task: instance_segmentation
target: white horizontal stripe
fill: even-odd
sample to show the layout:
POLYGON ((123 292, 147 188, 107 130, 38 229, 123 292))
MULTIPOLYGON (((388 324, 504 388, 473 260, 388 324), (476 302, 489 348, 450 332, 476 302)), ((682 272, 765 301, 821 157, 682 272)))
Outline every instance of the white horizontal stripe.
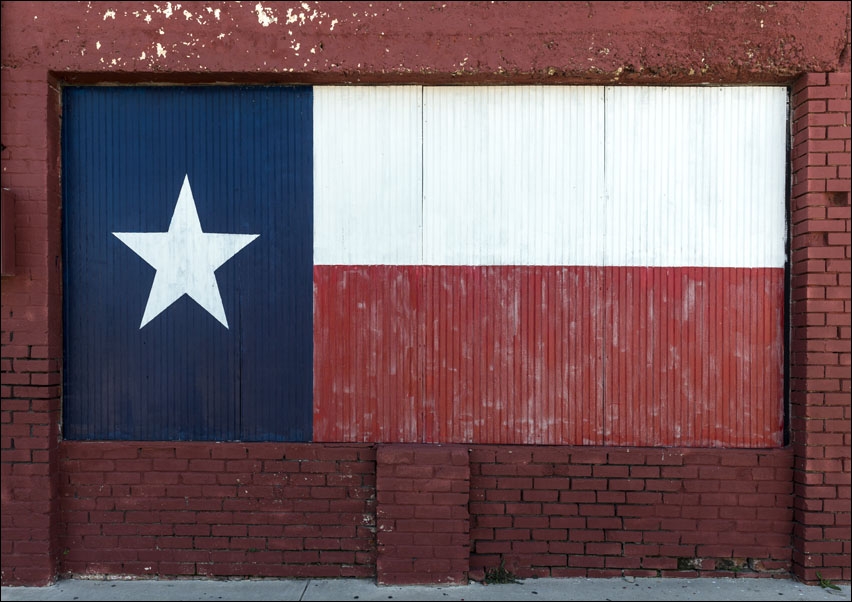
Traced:
POLYGON ((785 256, 785 191, 787 120, 787 91, 779 87, 696 88, 520 86, 504 87, 351 87, 314 88, 315 257, 316 264, 493 265, 571 265, 783 267, 785 256))
POLYGON ((606 92, 606 186, 609 197, 605 206, 606 234, 606 260, 608 265, 755 267, 783 267, 785 260, 785 196, 787 97, 785 88, 769 87, 679 88, 664 87, 609 87, 606 92))
POLYGON ((599 238, 605 226, 601 209, 604 189, 603 87, 543 87, 523 86, 519 87, 476 87, 426 88, 424 98, 424 261, 433 265, 529 265, 600 264, 604 259, 599 238))
POLYGON ((349 87, 314 87, 314 263, 350 265, 416 265, 421 263, 422 132, 421 86, 373 87, 353 86, 349 87))

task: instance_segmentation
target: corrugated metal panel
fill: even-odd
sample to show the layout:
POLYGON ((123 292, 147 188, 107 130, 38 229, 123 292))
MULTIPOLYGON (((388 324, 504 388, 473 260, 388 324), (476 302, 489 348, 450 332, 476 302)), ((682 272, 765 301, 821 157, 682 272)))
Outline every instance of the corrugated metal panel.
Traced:
MULTIPOLYGON (((369 178, 359 180, 368 146, 338 130, 334 142, 344 151, 336 164, 345 169, 347 153, 358 155, 355 171, 333 172, 341 181, 355 180, 368 200, 378 195, 370 187, 404 190, 400 213, 394 204, 354 201, 364 213, 347 220, 354 230, 376 223, 379 229, 329 236, 317 230, 317 239, 329 240, 315 269, 316 335, 326 345, 315 356, 315 427, 318 440, 376 440, 643 445, 762 446, 781 444, 783 319, 785 91, 781 89, 606 89, 595 87, 451 88, 424 88, 422 139, 422 218, 413 208, 414 178, 399 176, 416 162, 412 153, 396 152, 383 156, 382 171, 368 165, 369 178), (370 241, 356 257, 342 240, 370 241), (389 367, 405 364, 403 376, 389 367)), ((393 148, 405 148, 417 127, 396 122, 416 118, 417 111, 391 109, 393 127, 384 140, 393 148)), ((375 122, 382 113, 369 100, 365 106, 375 122)))
POLYGON ((606 318, 603 322, 606 365, 605 406, 606 441, 611 444, 644 446, 767 447, 782 445, 783 351, 780 338, 783 331, 783 270, 767 268, 658 268, 622 267, 606 269, 606 318))
POLYGON ((782 88, 681 88, 613 87, 606 90, 606 264, 612 266, 700 266, 714 269, 652 271, 628 267, 610 272, 614 279, 606 282, 612 319, 606 321, 607 359, 606 397, 608 439, 620 444, 635 445, 770 446, 782 443, 783 305, 783 269, 785 258, 786 91, 782 88))
POLYGON ((549 444, 603 444, 603 344, 599 322, 603 314, 600 269, 545 266, 528 267, 510 266, 470 267, 428 267, 424 281, 425 345, 425 405, 436 407, 435 441, 549 444))
POLYGON ((64 435, 70 439, 211 440, 306 440, 311 437, 312 279, 312 117, 310 88, 95 87, 65 89, 63 111, 63 205, 65 333, 64 435), (159 272, 112 233, 167 233, 185 179, 190 185, 202 232, 259 236, 214 272, 224 312, 217 317, 185 294, 140 328, 149 296, 159 272))
POLYGON ((421 88, 417 86, 389 87, 332 87, 317 87, 314 92, 314 173, 315 177, 314 208, 315 231, 314 262, 318 265, 416 265, 422 262, 421 238, 422 218, 422 125, 421 88))
POLYGON ((606 229, 601 208, 604 193, 603 148, 604 87, 517 86, 428 88, 424 89, 423 182, 424 263, 430 265, 603 265, 599 235, 606 229))
POLYGON ((66 92, 64 147, 66 302, 66 435, 75 438, 302 440, 310 435, 310 383, 317 440, 753 446, 780 445, 783 316, 785 92, 779 88, 668 89, 584 87, 428 88, 321 88, 312 104, 311 90, 287 88, 74 88, 66 92), (154 272, 134 246, 143 233, 168 231, 182 181, 193 197, 203 231, 259 236, 216 271, 222 311, 186 296, 145 315, 154 272))
POLYGON ((418 442, 427 439, 427 407, 423 404, 420 349, 422 315, 419 304, 420 288, 419 268, 407 266, 316 266, 314 278, 315 345, 314 364, 314 421, 315 439, 322 441, 375 441, 418 442))
POLYGON ((316 435, 319 440, 468 442, 769 447, 782 444, 782 352, 777 335, 782 331, 783 269, 701 268, 458 266, 362 266, 358 267, 318 267, 315 272, 318 334, 316 344, 316 435))
POLYGON ((786 89, 778 87, 671 88, 667 87, 611 87, 606 89, 606 153, 605 162, 607 201, 601 208, 605 216, 605 265, 633 266, 783 267, 785 262, 785 190, 787 122, 786 89))

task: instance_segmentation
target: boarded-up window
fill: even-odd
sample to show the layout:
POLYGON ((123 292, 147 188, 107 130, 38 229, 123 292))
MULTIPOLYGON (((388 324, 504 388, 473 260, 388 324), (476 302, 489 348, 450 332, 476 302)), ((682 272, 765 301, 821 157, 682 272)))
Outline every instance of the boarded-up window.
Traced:
POLYGON ((311 87, 67 89, 64 146, 66 301, 66 434, 75 438, 142 438, 719 446, 759 448, 783 443, 783 329, 787 93, 784 88, 512 87, 311 87))

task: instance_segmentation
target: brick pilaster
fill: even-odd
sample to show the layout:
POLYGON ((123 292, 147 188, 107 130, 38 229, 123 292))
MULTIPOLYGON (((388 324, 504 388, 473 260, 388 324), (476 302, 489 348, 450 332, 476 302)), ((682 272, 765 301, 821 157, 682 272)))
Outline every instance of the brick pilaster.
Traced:
POLYGON ((468 580, 470 545, 469 511, 470 469, 467 448, 457 445, 379 445, 376 458, 377 524, 377 582, 383 585, 438 584, 466 584, 468 580))
POLYGON ((795 506, 793 540, 793 570, 797 577, 807 582, 815 582, 819 575, 827 579, 849 581, 852 576, 850 516, 850 405, 850 257, 850 73, 813 73, 802 76, 793 87, 791 230, 791 330, 790 363, 791 437, 795 458, 795 506))
POLYGON ((61 319, 60 216, 58 165, 59 147, 58 91, 50 83, 44 69, 2 69, 4 107, 2 113, 3 149, 2 187, 15 197, 15 274, 2 279, 2 365, 0 371, 2 386, 2 408, 0 424, 3 514, 2 527, 2 584, 43 585, 55 580, 58 563, 58 530, 57 471, 60 413, 62 327, 61 319))

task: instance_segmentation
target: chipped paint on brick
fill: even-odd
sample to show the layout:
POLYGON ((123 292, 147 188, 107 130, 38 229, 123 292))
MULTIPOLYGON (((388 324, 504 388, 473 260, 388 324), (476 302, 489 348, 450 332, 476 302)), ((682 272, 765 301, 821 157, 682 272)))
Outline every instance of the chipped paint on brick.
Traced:
POLYGON ((254 8, 258 18, 258 22, 264 27, 267 27, 273 23, 277 24, 278 20, 277 16, 275 16, 271 8, 265 8, 261 3, 257 3, 254 8))
MULTIPOLYGON (((173 13, 172 3, 167 1, 166 7, 162 10, 158 4, 154 4, 154 6, 157 10, 157 12, 163 14, 167 19, 170 18, 173 13)), ((179 5, 176 6, 179 8, 179 5)))

